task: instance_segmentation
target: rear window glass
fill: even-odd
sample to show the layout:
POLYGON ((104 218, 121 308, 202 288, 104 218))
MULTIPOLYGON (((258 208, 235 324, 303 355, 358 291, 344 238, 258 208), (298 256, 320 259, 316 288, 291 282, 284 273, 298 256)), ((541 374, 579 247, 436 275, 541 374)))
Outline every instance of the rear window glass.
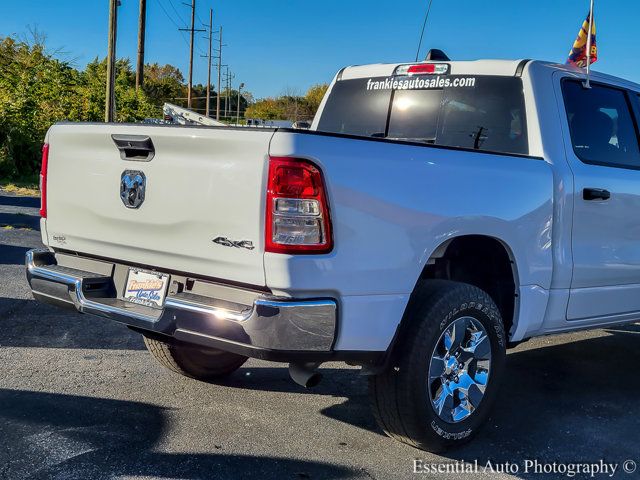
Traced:
POLYGON ((320 118, 318 130, 336 133, 364 136, 376 136, 383 137, 385 134, 391 91, 375 90, 366 89, 366 79, 363 86, 362 80, 345 80, 337 83, 333 88, 320 118))
POLYGON ((318 124, 318 130, 330 132, 401 140, 503 153, 528 154, 528 145, 522 79, 514 77, 482 76, 447 76, 387 77, 338 81, 334 86, 318 124))

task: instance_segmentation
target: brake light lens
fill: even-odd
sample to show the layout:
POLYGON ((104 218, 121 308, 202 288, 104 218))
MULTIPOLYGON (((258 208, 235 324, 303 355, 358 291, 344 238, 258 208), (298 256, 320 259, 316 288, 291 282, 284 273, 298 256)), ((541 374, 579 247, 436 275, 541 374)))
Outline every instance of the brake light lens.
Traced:
POLYGON ((449 64, 421 63, 423 64, 406 65, 398 66, 395 72, 396 75, 421 75, 428 74, 443 75, 449 72, 449 64))
POLYGON ((44 144, 42 148, 42 158, 40 178, 40 187, 41 201, 40 216, 43 218, 47 218, 47 178, 48 168, 49 148, 49 144, 44 144))
POLYGON ((309 161, 285 157, 270 157, 267 197, 266 226, 266 252, 293 254, 300 253, 313 254, 326 253, 332 250, 332 236, 327 197, 323 177, 319 168, 309 161))

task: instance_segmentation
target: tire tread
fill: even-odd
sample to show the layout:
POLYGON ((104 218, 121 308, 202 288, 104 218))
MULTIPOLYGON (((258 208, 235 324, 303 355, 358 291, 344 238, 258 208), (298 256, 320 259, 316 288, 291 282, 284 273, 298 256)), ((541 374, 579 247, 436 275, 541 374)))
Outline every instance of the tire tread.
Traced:
POLYGON ((415 382, 411 381, 425 362, 424 353, 431 350, 431 340, 435 334, 439 335, 439 323, 434 319, 442 319, 449 315, 458 298, 464 298, 469 302, 473 301, 483 306, 483 311, 489 316, 497 319, 501 318, 496 305, 485 292, 471 285, 444 280, 430 280, 419 283, 407 307, 407 327, 401 334, 398 343, 402 349, 385 372, 369 378, 370 399, 374 417, 384 432, 392 438, 420 449, 436 452, 441 451, 453 443, 462 443, 462 441, 446 441, 435 434, 430 427, 422 424, 419 417, 412 414, 416 409, 415 382))
POLYGON ((143 336, 144 342, 147 349, 160 365, 173 372, 187 377, 205 381, 211 380, 229 375, 238 369, 246 362, 247 358, 239 355, 223 352, 219 352, 221 356, 219 360, 219 364, 206 364, 198 365, 188 361, 184 358, 185 352, 194 347, 186 345, 176 345, 153 338, 145 336, 143 336))

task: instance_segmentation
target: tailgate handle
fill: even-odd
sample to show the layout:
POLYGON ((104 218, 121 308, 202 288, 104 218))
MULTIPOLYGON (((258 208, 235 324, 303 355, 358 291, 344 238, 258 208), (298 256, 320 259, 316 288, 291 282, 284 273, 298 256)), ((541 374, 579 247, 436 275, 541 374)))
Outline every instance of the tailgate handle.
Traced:
POLYGON ((140 161, 147 162, 152 160, 155 155, 155 148, 151 139, 149 136, 135 135, 111 135, 112 138, 118 149, 123 160, 132 161, 140 161))

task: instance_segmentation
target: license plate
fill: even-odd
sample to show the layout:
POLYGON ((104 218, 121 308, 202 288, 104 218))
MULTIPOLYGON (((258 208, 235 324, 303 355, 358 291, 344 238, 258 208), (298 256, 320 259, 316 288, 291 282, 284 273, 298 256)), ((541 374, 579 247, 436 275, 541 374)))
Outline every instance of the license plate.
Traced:
POLYGON ((124 299, 130 302, 156 308, 162 308, 165 299, 169 281, 169 275, 146 271, 132 268, 129 271, 124 294, 124 299))

